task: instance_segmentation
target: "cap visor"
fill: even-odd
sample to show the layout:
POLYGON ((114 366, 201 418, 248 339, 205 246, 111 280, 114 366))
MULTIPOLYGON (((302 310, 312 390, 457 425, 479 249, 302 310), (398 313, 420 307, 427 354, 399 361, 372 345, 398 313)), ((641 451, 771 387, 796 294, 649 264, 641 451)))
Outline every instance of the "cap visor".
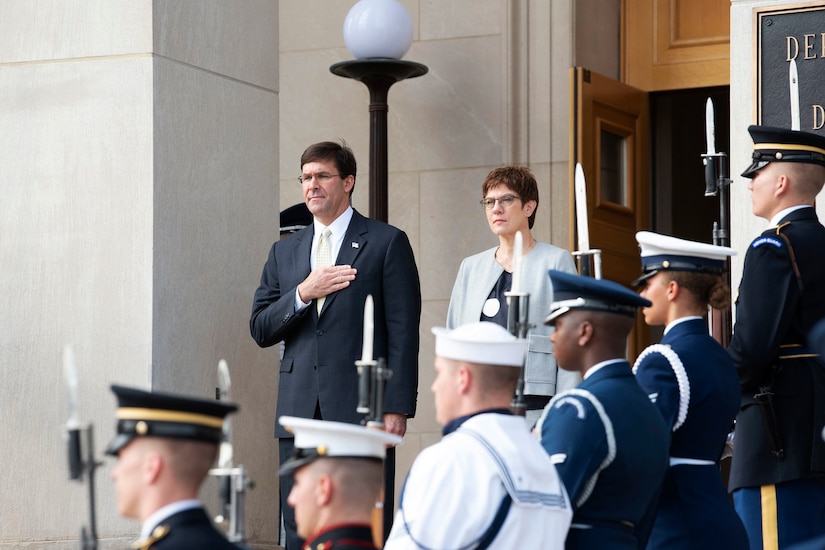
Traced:
POLYGON ((752 179, 755 175, 757 171, 766 166, 770 161, 759 160, 761 161, 756 161, 751 164, 745 171, 741 173, 741 176, 752 179))
POLYGON ((643 286, 645 281, 650 278, 657 274, 659 270, 656 270, 645 273, 630 283, 630 286, 637 288, 643 286))
POLYGON ((290 458, 278 469, 278 476, 280 477, 293 475, 295 471, 319 458, 316 454, 311 456, 306 456, 298 458, 290 458))
POLYGON ((554 325, 554 321, 559 317, 564 314, 570 311, 571 308, 567 307, 561 307, 551 312, 544 320, 544 325, 554 325))
POLYGON ((118 456, 120 450, 128 444, 135 436, 132 434, 118 434, 109 444, 104 453, 111 456, 118 456))

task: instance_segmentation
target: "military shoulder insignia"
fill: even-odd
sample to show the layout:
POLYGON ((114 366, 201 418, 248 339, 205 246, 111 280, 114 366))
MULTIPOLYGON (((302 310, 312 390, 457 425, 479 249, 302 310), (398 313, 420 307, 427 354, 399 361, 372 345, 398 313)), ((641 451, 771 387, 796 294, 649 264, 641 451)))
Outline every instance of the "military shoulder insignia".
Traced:
POLYGON ((751 248, 755 249, 765 245, 770 245, 776 248, 783 248, 784 244, 781 239, 776 238, 768 236, 764 236, 757 239, 751 244, 751 248))
POLYGON ((147 538, 138 540, 131 544, 131 548, 138 550, 150 550, 152 546, 166 536, 170 532, 170 528, 166 525, 159 525, 153 530, 151 535, 147 538))

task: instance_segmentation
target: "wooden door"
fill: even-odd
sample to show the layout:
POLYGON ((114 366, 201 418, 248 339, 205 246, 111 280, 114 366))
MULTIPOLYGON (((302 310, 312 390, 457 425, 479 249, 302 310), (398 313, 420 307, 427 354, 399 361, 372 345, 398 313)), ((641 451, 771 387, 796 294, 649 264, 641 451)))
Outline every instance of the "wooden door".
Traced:
POLYGON ((654 91, 730 85, 730 0, 622 0, 622 81, 645 91, 654 91))
MULTIPOLYGON (((571 69, 571 136, 570 179, 571 215, 575 211, 573 207, 573 176, 575 163, 581 163, 587 183, 587 207, 589 223, 590 247, 602 250, 602 277, 627 285, 640 274, 640 258, 635 236, 636 231, 649 228, 649 113, 647 93, 580 67, 571 69)), ((649 342, 649 332, 641 317, 629 343, 629 357, 632 361, 649 342)), ((571 235, 575 235, 575 217, 571 216, 571 235)), ((576 249, 574 237, 571 249, 576 249)))

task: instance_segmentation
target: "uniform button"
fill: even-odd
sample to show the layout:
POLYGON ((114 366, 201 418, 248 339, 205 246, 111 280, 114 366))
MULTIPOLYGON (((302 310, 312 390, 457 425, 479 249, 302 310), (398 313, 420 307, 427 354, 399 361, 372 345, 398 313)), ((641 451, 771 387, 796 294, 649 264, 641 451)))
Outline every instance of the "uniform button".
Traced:
POLYGON ((321 330, 316 330, 316 335, 321 336, 323 335, 323 331, 321 330))

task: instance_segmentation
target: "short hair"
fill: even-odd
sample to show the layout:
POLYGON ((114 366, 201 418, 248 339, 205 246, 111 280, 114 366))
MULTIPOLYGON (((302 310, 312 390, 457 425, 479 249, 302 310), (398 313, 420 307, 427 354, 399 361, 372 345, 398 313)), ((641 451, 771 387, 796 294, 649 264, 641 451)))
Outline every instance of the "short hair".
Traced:
POLYGON ((475 363, 468 363, 471 367, 479 384, 480 389, 487 393, 493 393, 506 392, 511 394, 515 391, 521 371, 521 368, 507 366, 495 365, 486 365, 475 363))
POLYGON ((334 481, 343 503, 349 507, 360 508, 367 513, 372 509, 379 498, 383 487, 384 463, 379 459, 366 457, 329 457, 316 460, 313 464, 319 475, 328 474, 334 481))
POLYGON ((666 270, 664 272, 670 280, 675 281, 680 287, 689 291, 695 298, 697 304, 703 307, 711 306, 716 309, 724 309, 730 306, 731 300, 731 292, 729 287, 721 275, 708 273, 681 271, 675 271, 666 270))
POLYGON ((305 164, 312 162, 333 161, 338 171, 341 178, 345 178, 350 175, 356 177, 357 165, 355 155, 350 147, 342 139, 340 143, 327 141, 314 144, 309 146, 303 153, 301 157, 301 170, 305 164))
POLYGON ((539 202, 539 195, 537 182, 534 175, 528 167, 519 165, 506 165, 494 169, 487 175, 482 185, 482 194, 485 198, 489 190, 497 186, 502 185, 506 186, 520 197, 523 203, 528 202, 532 200, 536 202, 536 208, 528 218, 529 229, 532 229, 534 224, 539 202))
POLYGON ((805 198, 813 200, 822 189, 825 182, 825 167, 821 165, 808 163, 787 162, 783 168, 789 173, 793 183, 796 186, 798 194, 805 198))
POLYGON ((177 479, 191 487, 198 487, 203 481, 214 464, 218 454, 218 445, 208 442, 190 440, 157 438, 158 442, 167 450, 164 454, 167 458, 169 466, 177 479))

